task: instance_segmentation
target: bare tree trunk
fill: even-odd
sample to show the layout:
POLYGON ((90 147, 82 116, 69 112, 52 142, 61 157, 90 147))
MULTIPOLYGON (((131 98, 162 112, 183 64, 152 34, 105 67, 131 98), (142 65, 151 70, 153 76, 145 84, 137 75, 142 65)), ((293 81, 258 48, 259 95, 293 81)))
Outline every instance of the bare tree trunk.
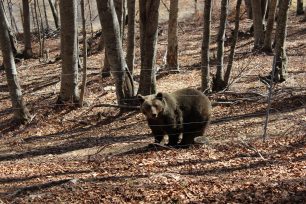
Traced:
POLYGON ((79 102, 78 79, 78 41, 77 37, 78 33, 77 24, 77 4, 76 0, 72 0, 68 1, 60 1, 61 27, 61 46, 62 64, 61 85, 60 94, 58 100, 58 104, 66 101, 70 101, 78 103, 79 102))
POLYGON ((240 14, 240 9, 242 0, 237 0, 236 8, 235 21, 235 28, 234 30, 230 53, 227 67, 224 78, 225 86, 226 87, 230 86, 229 85, 229 80, 231 75, 233 63, 234 61, 235 50, 237 41, 239 28, 240 14))
POLYGON ((14 112, 14 119, 19 122, 23 123, 27 123, 31 121, 31 116, 23 100, 22 92, 19 83, 17 75, 17 73, 12 47, 10 41, 9 27, 6 20, 5 19, 4 9, 2 4, 0 4, 0 45, 2 53, 3 58, 3 62, 7 79, 8 86, 9 88, 12 105, 14 112))
POLYGON ((86 27, 85 10, 85 4, 84 0, 81 0, 81 9, 82 23, 83 41, 83 74, 81 90, 80 97, 80 106, 82 107, 83 105, 85 93, 86 88, 87 74, 87 44, 86 27))
POLYGON ((42 57, 43 55, 42 39, 41 32, 41 26, 39 24, 39 18, 38 14, 37 9, 39 9, 37 4, 37 0, 34 0, 34 5, 35 17, 37 29, 37 31, 39 38, 39 57, 42 57))
POLYGON ((44 14, 45 19, 46 29, 49 30, 49 26, 47 12, 45 0, 43 0, 43 4, 44 14))
POLYGON ((296 15, 303 15, 304 14, 303 5, 303 0, 297 0, 297 6, 296 15))
POLYGON ((19 30, 14 17, 13 12, 13 4, 11 0, 7 0, 7 5, 10 17, 11 22, 11 26, 10 26, 12 29, 15 28, 15 32, 19 33, 19 30))
POLYGON ((275 16, 277 4, 278 0, 271 0, 269 6, 269 11, 267 24, 264 41, 263 50, 263 51, 267 52, 272 53, 272 33, 274 25, 275 20, 275 16))
POLYGON ((253 0, 245 0, 245 5, 247 9, 247 15, 249 19, 250 19, 254 18, 252 16, 252 2, 251 1, 253 0))
POLYGON ((194 14, 195 16, 198 15, 198 5, 197 0, 194 0, 194 14))
POLYGON ((13 51, 13 55, 16 56, 18 54, 17 45, 17 41, 14 33, 13 32, 11 27, 10 27, 8 19, 5 13, 3 1, 2 1, 0 5, 2 6, 3 10, 4 14, 3 12, 5 23, 6 23, 9 34, 10 41, 12 50, 13 51))
MULTIPOLYGON (((102 8, 101 2, 100 0, 96 0, 98 11, 100 21, 102 30, 102 34, 100 38, 99 49, 102 51, 105 45, 104 34, 104 29, 102 25, 102 12, 103 6, 102 8)), ((110 72, 110 65, 108 59, 106 50, 105 49, 104 57, 104 61, 102 69, 102 77, 109 77, 111 75, 110 72)))
POLYGON ((92 17, 92 11, 90 1, 91 0, 87 0, 88 7, 89 17, 90 24, 91 30, 91 37, 93 37, 93 32, 94 32, 93 28, 92 17))
POLYGON ((119 24, 120 30, 120 35, 121 39, 123 39, 124 27, 124 0, 113 0, 114 2, 115 9, 119 24))
POLYGON ((128 32, 127 51, 126 57, 127 63, 127 65, 132 75, 133 75, 134 70, 134 66, 135 48, 135 8, 136 3, 135 0, 127 0, 128 6, 128 32))
MULTIPOLYGON (((19 10, 22 23, 22 25, 24 25, 24 21, 23 10, 22 11, 23 8, 19 2, 19 10)), ((22 27, 23 29, 24 31, 24 27, 22 27)))
POLYGON ((32 20, 33 24, 32 22, 33 28, 32 30, 36 31, 34 30, 38 29, 36 27, 35 12, 34 5, 35 4, 31 3, 31 7, 29 8, 31 8, 32 20))
POLYGON ((211 90, 210 74, 209 55, 210 36, 211 22, 212 0, 205 0, 204 5, 204 17, 203 34, 203 38, 201 52, 201 68, 202 72, 201 77, 202 82, 201 84, 201 88, 203 92, 210 92, 211 90))
POLYGON ((178 0, 171 0, 170 3, 169 21, 168 26, 168 38, 167 57, 167 69, 171 71, 177 71, 179 70, 178 59, 178 40, 177 36, 178 34, 177 30, 178 24, 178 0))
POLYGON ((282 82, 286 80, 287 76, 287 61, 288 63, 286 52, 285 41, 286 43, 287 27, 288 13, 290 5, 291 0, 282 0, 280 1, 278 17, 277 22, 276 35, 275 58, 276 56, 275 79, 273 79, 277 82, 282 82))
POLYGON ((30 21, 31 21, 30 17, 29 2, 28 0, 23 0, 23 18, 24 38, 24 48, 23 55, 24 53, 24 58, 31 58, 33 54, 32 52, 31 39, 30 21))
POLYGON ((261 0, 261 10, 262 16, 263 24, 264 26, 264 21, 265 21, 268 9, 269 0, 261 0))
POLYGON ((102 13, 101 18, 102 16, 102 25, 104 29, 103 35, 104 35, 106 49, 107 55, 109 58, 108 60, 111 66, 111 70, 115 79, 117 100, 119 105, 122 105, 129 101, 125 100, 134 96, 134 83, 132 79, 126 64, 124 57, 122 46, 122 41, 120 35, 120 29, 118 19, 116 18, 116 14, 113 0, 98 0, 100 4, 102 13))
POLYGON ((254 49, 259 49, 262 47, 264 38, 263 21, 262 17, 261 0, 252 0, 252 11, 253 17, 254 35, 254 49))
POLYGON ((141 63, 141 68, 139 88, 138 93, 143 95, 147 95, 156 93, 156 75, 155 71, 156 55, 156 46, 158 34, 158 22, 159 8, 160 0, 143 0, 139 2, 140 18, 140 31, 141 63))
POLYGON ((219 30, 217 38, 217 45, 218 43, 217 52, 217 69, 216 76, 213 82, 213 90, 215 91, 219 91, 225 88, 224 79, 224 45, 225 37, 226 21, 228 10, 228 0, 222 0, 221 3, 221 8, 220 21, 219 30))
POLYGON ((52 0, 48 0, 52 13, 56 29, 58 30, 59 28, 59 24, 58 21, 59 23, 58 13, 56 11, 54 4, 53 5, 52 0))

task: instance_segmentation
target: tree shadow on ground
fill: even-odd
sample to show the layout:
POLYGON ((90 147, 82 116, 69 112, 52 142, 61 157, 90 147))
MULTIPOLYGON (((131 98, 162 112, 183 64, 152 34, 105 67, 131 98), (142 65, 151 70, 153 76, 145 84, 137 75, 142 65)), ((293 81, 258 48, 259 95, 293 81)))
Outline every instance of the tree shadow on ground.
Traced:
POLYGON ((55 155, 63 154, 69 152, 83 149, 95 147, 107 144, 111 144, 129 142, 146 139, 148 138, 148 137, 147 133, 143 135, 122 135, 120 136, 112 135, 92 137, 84 137, 73 140, 73 141, 69 140, 57 145, 53 146, 47 146, 35 148, 25 152, 17 153, 12 154, 0 155, 0 161, 12 161, 18 159, 31 158, 39 156, 52 154, 55 155))
POLYGON ((3 184, 14 183, 26 181, 43 178, 50 177, 59 176, 72 175, 85 173, 89 173, 92 171, 88 170, 74 170, 76 171, 71 171, 57 172, 49 174, 42 174, 30 176, 24 177, 8 177, 0 178, 0 184, 3 184))
MULTIPOLYGON (((77 124, 68 130, 61 131, 53 134, 44 135, 39 137, 35 136, 24 138, 25 143, 26 142, 34 142, 44 140, 51 140, 55 138, 67 139, 71 139, 89 131, 96 128, 101 128, 101 126, 105 126, 110 124, 117 120, 125 120, 131 117, 135 114, 137 114, 137 112, 133 111, 123 115, 121 114, 123 113, 119 113, 113 116, 108 116, 103 119, 99 121, 94 125, 87 125, 84 128, 84 124, 77 124)), ((65 114, 64 112, 63 115, 65 114)))
POLYGON ((274 183, 267 182, 265 183, 261 183, 260 186, 253 185, 249 185, 241 189, 233 190, 229 190, 217 196, 226 200, 226 202, 251 203, 264 203, 267 201, 273 201, 273 203, 303 203, 306 199, 306 189, 303 190, 303 185, 305 188, 306 180, 302 178, 297 178, 295 179, 291 179, 278 181, 274 183), (297 188, 299 186, 302 188, 297 188))
MULTIPOLYGON (((271 115, 275 114, 284 113, 295 111, 299 109, 305 108, 306 100, 306 95, 298 95, 296 96, 288 97, 281 100, 273 101, 271 105, 270 115, 271 113, 271 115)), ((225 122, 233 121, 251 118, 260 117, 266 115, 266 108, 263 107, 262 109, 251 113, 244 114, 232 116, 228 116, 220 118, 217 118, 211 121, 211 124, 219 124, 225 122)))

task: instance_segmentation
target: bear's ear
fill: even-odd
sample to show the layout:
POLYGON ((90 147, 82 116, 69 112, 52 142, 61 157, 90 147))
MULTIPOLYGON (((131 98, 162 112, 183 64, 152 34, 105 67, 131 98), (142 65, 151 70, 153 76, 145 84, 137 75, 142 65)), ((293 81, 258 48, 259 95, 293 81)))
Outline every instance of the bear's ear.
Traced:
POLYGON ((145 100, 145 97, 140 94, 137 94, 136 96, 137 100, 142 104, 145 100))
POLYGON ((161 92, 160 92, 156 94, 156 99, 157 99, 162 101, 163 97, 163 93, 161 92))

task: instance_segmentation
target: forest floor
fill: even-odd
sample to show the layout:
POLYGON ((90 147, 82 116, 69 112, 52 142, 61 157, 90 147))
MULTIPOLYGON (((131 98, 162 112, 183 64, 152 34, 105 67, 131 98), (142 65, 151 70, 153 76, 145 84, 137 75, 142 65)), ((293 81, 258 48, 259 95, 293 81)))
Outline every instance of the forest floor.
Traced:
MULTIPOLYGON (((61 60, 50 64, 41 62, 37 59, 26 60, 18 64, 18 73, 26 102, 31 113, 35 116, 30 124, 18 126, 12 122, 12 111, 4 70, 0 72, 0 203, 164 203, 303 203, 306 199, 306 60, 306 22, 291 13, 288 29, 287 48, 289 61, 288 66, 289 80, 274 86, 268 130, 268 138, 264 143, 262 137, 267 105, 267 86, 258 80, 258 75, 268 75, 272 66, 272 55, 252 52, 252 36, 240 36, 234 63, 233 82, 229 92, 209 94, 211 100, 233 102, 227 105, 218 105, 213 108, 213 120, 206 133, 205 144, 187 149, 178 149, 161 147, 151 148, 146 146, 154 141, 143 115, 137 110, 120 114, 117 107, 104 107, 103 104, 114 104, 116 100, 112 78, 101 78, 101 67, 103 60, 103 52, 90 55, 88 62, 88 78, 86 100, 88 105, 82 108, 64 107, 55 106, 60 87, 61 60)), ((159 36, 157 58, 157 65, 161 70, 157 83, 158 90, 168 92, 185 87, 200 88, 200 54, 202 35, 202 24, 192 18, 180 22, 179 37, 179 49, 180 73, 163 74, 163 59, 167 42, 166 33, 159 36)), ((46 40, 52 58, 59 54, 59 38, 46 40)), ((140 69, 139 47, 136 51, 136 80, 140 69)), ((244 18, 241 22, 241 29, 245 31, 250 27, 250 21, 244 18)), ((217 22, 213 22, 213 35, 216 35, 217 22)), ((166 31, 167 25, 162 23, 161 28, 166 31)), ((225 63, 229 48, 227 44, 225 63)), ((213 54, 216 46, 212 45, 213 54)))

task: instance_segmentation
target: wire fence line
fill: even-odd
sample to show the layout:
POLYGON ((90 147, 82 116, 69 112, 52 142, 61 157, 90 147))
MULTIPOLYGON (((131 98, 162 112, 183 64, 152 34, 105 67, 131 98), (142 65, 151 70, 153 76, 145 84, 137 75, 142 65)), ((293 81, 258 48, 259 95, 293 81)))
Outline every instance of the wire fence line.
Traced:
MULTIPOLYGON (((212 118, 211 120, 207 120, 190 122, 180 123, 180 125, 185 125, 200 124, 206 122, 210 124, 217 124, 225 122, 228 122, 232 120, 241 120, 246 118, 263 116, 267 113, 263 111, 264 112, 251 113, 239 115, 235 115, 218 118, 212 118)), ((271 111, 272 114, 280 114, 283 112, 288 112, 293 111, 304 108, 306 114, 306 105, 302 104, 301 106, 294 108, 284 108, 280 110, 276 109, 277 108, 272 108, 271 111)), ((31 108, 35 110, 42 109, 47 107, 51 107, 53 108, 57 106, 77 105, 79 105, 79 103, 69 103, 67 104, 57 104, 53 106, 49 105, 34 107, 31 108)), ((173 124, 162 124, 158 125, 150 125, 153 127, 169 127, 175 125, 173 124)), ((9 112, 15 110, 19 110, 23 108, 10 108, 6 111, 9 112)), ((134 106, 133 108, 140 111, 140 107, 138 106, 134 106)), ((137 122, 147 122, 147 120, 141 120, 137 122)), ((111 106, 114 104, 104 104, 107 105, 111 106)), ((94 108, 97 106, 91 106, 93 107, 88 107, 90 108, 94 108)), ((118 107, 116 104, 112 107, 118 107)), ((113 121, 120 121, 120 117, 119 119, 113 121)))

